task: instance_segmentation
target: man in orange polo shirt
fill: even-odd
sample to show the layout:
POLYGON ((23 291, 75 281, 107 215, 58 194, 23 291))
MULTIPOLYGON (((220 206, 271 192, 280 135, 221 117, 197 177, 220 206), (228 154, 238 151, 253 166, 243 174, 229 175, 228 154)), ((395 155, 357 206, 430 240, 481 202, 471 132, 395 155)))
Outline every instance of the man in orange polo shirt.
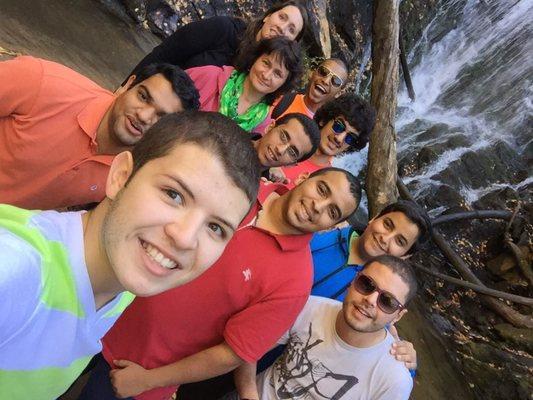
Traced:
POLYGON ((126 85, 115 94, 99 86, 91 80, 64 66, 50 61, 24 56, 0 63, 0 203, 6 203, 29 209, 51 209, 102 201, 105 195, 105 181, 114 155, 131 148, 162 115, 199 107, 199 95, 189 77, 179 68, 168 64, 152 65, 147 67, 136 76, 131 76, 126 85))

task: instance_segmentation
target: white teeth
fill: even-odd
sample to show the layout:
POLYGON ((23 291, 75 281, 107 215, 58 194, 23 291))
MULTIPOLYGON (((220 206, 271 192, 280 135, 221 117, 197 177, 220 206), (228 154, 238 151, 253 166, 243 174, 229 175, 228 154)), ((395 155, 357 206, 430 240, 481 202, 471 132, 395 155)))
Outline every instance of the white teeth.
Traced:
POLYGON ((321 85, 317 85, 315 86, 318 91, 322 92, 322 94, 326 94, 326 92, 325 87, 324 89, 321 85))
POLYGON ((171 269, 175 268, 177 265, 176 261, 171 260, 166 257, 158 250, 155 247, 148 243, 144 242, 143 246, 146 252, 150 257, 151 258, 161 266, 167 269, 171 269))
POLYGON ((302 203, 302 209, 304 214, 304 218, 309 220, 309 221, 311 220, 309 215, 306 209, 303 205, 302 203))

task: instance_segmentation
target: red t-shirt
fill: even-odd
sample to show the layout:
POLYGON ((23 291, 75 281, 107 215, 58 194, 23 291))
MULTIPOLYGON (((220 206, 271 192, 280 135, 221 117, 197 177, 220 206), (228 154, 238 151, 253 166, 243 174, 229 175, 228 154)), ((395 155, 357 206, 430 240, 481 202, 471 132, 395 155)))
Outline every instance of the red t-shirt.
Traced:
MULTIPOLYGON (((292 324, 305 304, 312 286, 312 261, 309 246, 311 235, 275 235, 254 226, 247 226, 257 214, 266 198, 275 190, 279 193, 287 190, 279 185, 262 186, 256 203, 228 245, 220 259, 200 277, 188 284, 153 297, 137 298, 126 310, 104 339, 103 357, 111 364, 113 359, 125 359, 133 361, 149 369, 170 364, 183 358, 226 341, 239 357, 249 362, 255 361, 268 351, 292 324)), ((176 386, 152 390, 136 397, 140 399, 166 400, 175 392, 176 386)))
POLYGON ((287 188, 292 189, 296 186, 294 181, 303 173, 312 173, 318 170, 331 166, 331 164, 324 166, 318 165, 311 161, 311 158, 301 162, 295 165, 286 167, 281 167, 281 168, 285 175, 288 181, 285 185, 287 188))

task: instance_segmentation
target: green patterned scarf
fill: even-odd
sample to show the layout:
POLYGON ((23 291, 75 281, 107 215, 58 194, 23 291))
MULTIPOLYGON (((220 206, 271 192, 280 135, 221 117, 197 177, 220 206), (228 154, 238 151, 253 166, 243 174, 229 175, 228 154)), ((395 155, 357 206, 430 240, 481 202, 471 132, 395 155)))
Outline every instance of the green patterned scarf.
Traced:
POLYGON ((266 103, 260 102, 248 108, 245 113, 238 115, 237 110, 239 99, 243 92, 244 82, 247 75, 246 73, 234 70, 230 76, 223 89, 220 98, 220 105, 219 112, 235 121, 240 127, 249 132, 250 132, 265 119, 268 113, 269 107, 266 103))

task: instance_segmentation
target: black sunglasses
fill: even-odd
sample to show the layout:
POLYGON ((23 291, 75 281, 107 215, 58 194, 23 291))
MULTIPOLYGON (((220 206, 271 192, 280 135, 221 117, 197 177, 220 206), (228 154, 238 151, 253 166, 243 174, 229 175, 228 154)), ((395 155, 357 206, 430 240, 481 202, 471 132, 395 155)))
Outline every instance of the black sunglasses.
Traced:
POLYGON ((357 277, 353 282, 353 286, 355 290, 364 295, 369 295, 375 292, 379 293, 377 300, 377 305, 383 312, 387 314, 391 314, 400 309, 403 309, 404 307, 391 293, 380 289, 371 278, 361 273, 357 277))
POLYGON ((317 69, 318 74, 326 79, 329 76, 331 76, 331 81, 333 86, 337 87, 341 87, 343 83, 343 80, 338 76, 329 70, 329 69, 322 65, 320 65, 317 69))
MULTIPOLYGON (((340 119, 335 119, 333 123, 332 128, 335 134, 338 135, 343 133, 347 130, 345 123, 340 119)), ((356 144, 359 138, 358 134, 348 131, 347 134, 344 139, 344 142, 350 146, 352 146, 356 144)))

